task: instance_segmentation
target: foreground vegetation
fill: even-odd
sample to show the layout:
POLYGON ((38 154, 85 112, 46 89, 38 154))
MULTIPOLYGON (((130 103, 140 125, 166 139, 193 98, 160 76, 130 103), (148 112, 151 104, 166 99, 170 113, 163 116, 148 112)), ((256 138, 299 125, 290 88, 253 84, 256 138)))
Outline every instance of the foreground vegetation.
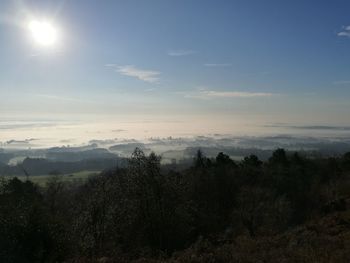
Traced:
POLYGON ((129 160, 127 167, 104 172, 80 185, 64 183, 55 176, 43 188, 29 181, 23 182, 15 178, 0 181, 0 262, 286 262, 350 262, 350 213, 347 209, 350 198, 350 153, 334 158, 307 159, 297 153, 289 155, 282 149, 276 150, 267 162, 262 162, 254 155, 247 157, 237 163, 221 152, 215 159, 207 159, 199 150, 192 167, 181 172, 161 169, 160 158, 154 154, 147 156, 137 148, 129 160))

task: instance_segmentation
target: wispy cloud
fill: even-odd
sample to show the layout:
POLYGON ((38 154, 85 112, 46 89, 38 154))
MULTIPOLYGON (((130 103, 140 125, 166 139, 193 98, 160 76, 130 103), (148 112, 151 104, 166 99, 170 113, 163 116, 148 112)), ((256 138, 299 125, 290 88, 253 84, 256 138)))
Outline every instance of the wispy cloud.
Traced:
POLYGON ((155 88, 148 88, 150 89, 145 89, 146 92, 150 92, 155 91, 155 88))
POLYGON ((28 122, 22 121, 24 122, 10 122, 0 123, 0 130, 10 130, 25 129, 50 127, 57 126, 58 124, 54 122, 28 122))
POLYGON ((104 65, 106 66, 104 67, 116 67, 117 65, 116 64, 109 63, 104 65))
POLYGON ((204 66, 209 67, 230 67, 233 65, 230 63, 207 63, 205 64, 204 65, 204 66))
POLYGON ((94 101, 81 99, 82 98, 66 97, 60 96, 49 94, 35 94, 36 97, 38 97, 46 99, 62 101, 70 102, 87 103, 95 103, 94 101))
POLYGON ((169 52, 168 50, 168 55, 171 56, 185 56, 190 55, 196 53, 196 51, 192 50, 170 50, 169 52))
POLYGON ((161 73, 157 71, 151 70, 147 70, 138 68, 132 65, 126 65, 124 66, 116 66, 116 71, 121 74, 127 76, 134 77, 140 80, 151 83, 155 83, 159 81, 159 76, 161 73))
POLYGON ((339 81, 334 81, 333 84, 336 85, 345 85, 350 84, 350 80, 341 80, 339 81))
POLYGON ((344 26, 342 31, 337 34, 338 36, 343 37, 349 37, 350 39, 350 25, 348 26, 344 26))
POLYGON ((187 98, 206 99, 213 99, 218 98, 216 99, 235 98, 246 98, 267 97, 271 97, 277 95, 277 94, 272 93, 254 92, 234 91, 222 91, 206 90, 200 89, 194 92, 182 92, 183 96, 187 98))
POLYGON ((264 127, 281 128, 290 128, 295 129, 314 130, 331 130, 344 131, 348 131, 350 130, 350 126, 337 126, 319 125, 308 125, 302 126, 304 125, 299 126, 297 125, 279 124, 274 124, 270 125, 264 125, 264 127))

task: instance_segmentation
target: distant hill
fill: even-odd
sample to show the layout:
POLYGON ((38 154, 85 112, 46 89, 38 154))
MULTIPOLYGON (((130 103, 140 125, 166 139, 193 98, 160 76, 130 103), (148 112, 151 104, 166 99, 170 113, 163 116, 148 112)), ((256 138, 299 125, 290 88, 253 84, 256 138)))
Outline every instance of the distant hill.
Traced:
POLYGON ((30 176, 44 175, 53 174, 51 173, 60 174, 74 173, 76 172, 88 170, 100 171, 117 167, 123 166, 125 161, 123 159, 113 156, 113 158, 101 158, 87 159, 76 161, 52 161, 47 159, 39 158, 27 158, 20 164, 14 166, 4 165, 6 164, 0 165, 0 175, 15 176, 23 175, 24 173, 23 168, 30 176))
POLYGON ((68 148, 52 148, 47 151, 46 156, 47 159, 55 161, 74 162, 90 159, 112 159, 118 157, 116 154, 110 152, 106 149, 101 148, 85 150, 77 151, 72 151, 68 148))

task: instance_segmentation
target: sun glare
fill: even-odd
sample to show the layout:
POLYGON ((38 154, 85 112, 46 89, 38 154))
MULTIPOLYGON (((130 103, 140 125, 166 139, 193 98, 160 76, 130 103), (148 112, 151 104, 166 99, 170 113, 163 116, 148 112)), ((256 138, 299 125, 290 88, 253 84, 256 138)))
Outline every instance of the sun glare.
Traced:
POLYGON ((57 31, 55 27, 51 24, 49 22, 41 21, 31 21, 28 25, 28 27, 32 35, 32 36, 36 43, 42 46, 53 46, 57 41, 57 31))

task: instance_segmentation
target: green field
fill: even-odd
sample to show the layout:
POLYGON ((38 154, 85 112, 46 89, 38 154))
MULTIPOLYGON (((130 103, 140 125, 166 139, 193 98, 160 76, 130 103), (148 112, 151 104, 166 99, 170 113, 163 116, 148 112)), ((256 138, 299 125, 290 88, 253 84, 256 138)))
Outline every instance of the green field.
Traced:
MULTIPOLYGON (((100 173, 100 171, 83 171, 79 172, 62 175, 57 176, 64 182, 81 183, 87 180, 89 177, 94 176, 100 173)), ((44 175, 40 176, 29 176, 29 180, 41 186, 45 186, 45 185, 48 181, 51 178, 55 176, 53 175, 44 175)), ((27 178, 24 176, 3 176, 7 179, 10 179, 16 177, 24 182, 27 178)))

